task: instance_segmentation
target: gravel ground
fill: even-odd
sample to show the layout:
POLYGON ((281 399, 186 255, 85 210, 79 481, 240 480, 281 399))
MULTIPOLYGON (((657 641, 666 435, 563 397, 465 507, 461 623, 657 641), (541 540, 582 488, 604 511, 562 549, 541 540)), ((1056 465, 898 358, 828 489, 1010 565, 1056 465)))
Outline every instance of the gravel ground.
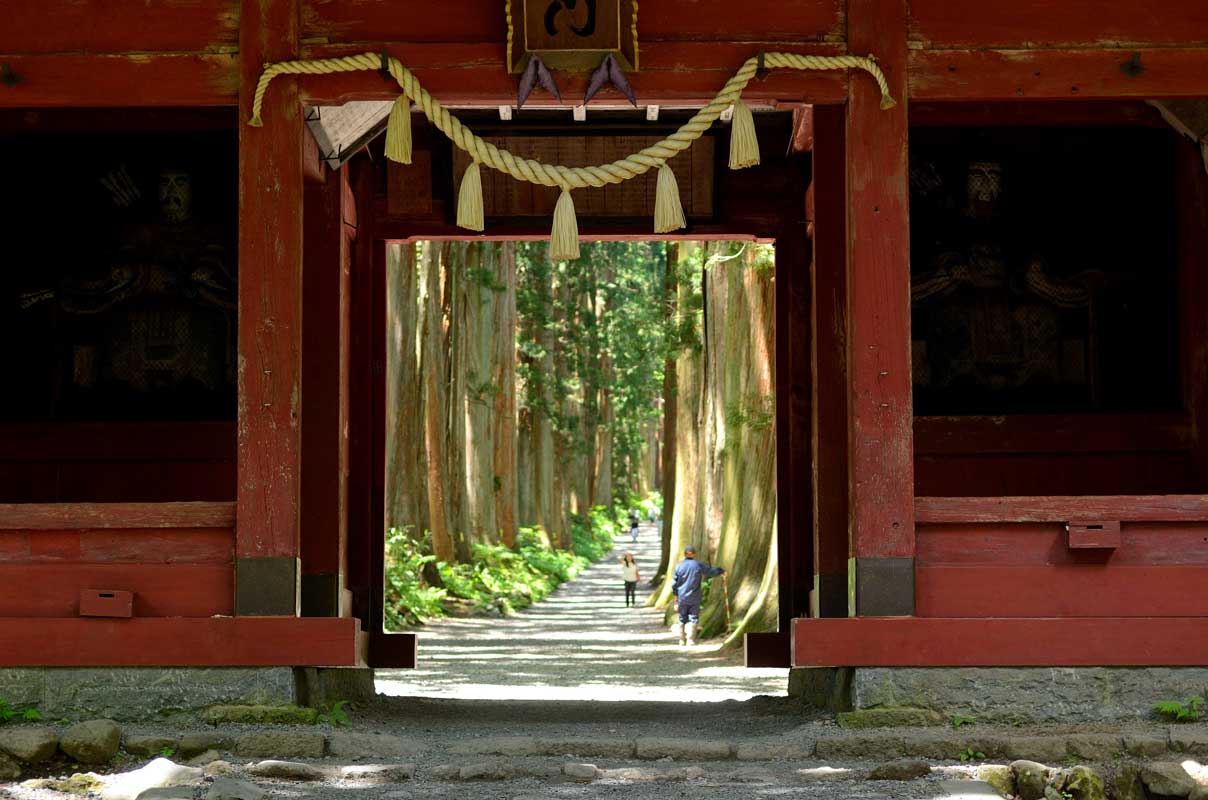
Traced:
POLYGON ((637 544, 631 544, 627 535, 619 539, 612 557, 607 557, 560 587, 544 601, 510 618, 486 617, 441 620, 419 629, 419 668, 412 670, 379 670, 377 688, 384 695, 447 699, 714 702, 786 695, 787 669, 744 669, 739 650, 722 651, 717 641, 688 648, 680 647, 663 622, 663 611, 645 607, 625 608, 618 559, 623 550, 633 551, 644 581, 639 586, 639 602, 651 591, 646 582, 653 577, 659 562, 659 535, 654 525, 642 525, 637 544))

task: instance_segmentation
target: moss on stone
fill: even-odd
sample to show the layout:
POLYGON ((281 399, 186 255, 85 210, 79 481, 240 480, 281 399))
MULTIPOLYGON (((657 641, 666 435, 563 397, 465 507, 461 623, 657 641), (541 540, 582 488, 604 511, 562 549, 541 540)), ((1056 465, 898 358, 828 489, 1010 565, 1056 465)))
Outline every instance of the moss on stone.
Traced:
POLYGON ((905 707, 877 707, 839 713, 837 719, 839 727, 857 729, 891 727, 922 727, 943 725, 946 721, 938 712, 928 709, 905 707))
POLYGON ((1014 775, 1010 767, 1005 765, 982 764, 977 767, 975 775, 977 779, 987 783, 1005 798, 1016 796, 1016 789, 1014 775))
POLYGON ((309 725, 317 724, 320 715, 317 709, 288 705, 220 705, 207 708, 202 715, 205 722, 215 725, 230 723, 264 724, 263 723, 309 725))

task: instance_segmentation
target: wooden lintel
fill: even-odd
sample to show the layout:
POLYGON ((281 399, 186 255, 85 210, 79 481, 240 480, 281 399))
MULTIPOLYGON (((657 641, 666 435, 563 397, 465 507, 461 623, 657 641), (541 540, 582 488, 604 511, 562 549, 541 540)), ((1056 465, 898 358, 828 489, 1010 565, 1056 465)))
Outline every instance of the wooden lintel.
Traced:
POLYGON ((0 530, 156 529, 161 528, 233 528, 235 521, 235 504, 228 502, 173 502, 169 503, 67 503, 45 504, 0 504, 0 530))
POLYGON ((911 50, 909 55, 910 97, 915 100, 955 100, 1148 99, 1208 96, 1208 47, 1171 47, 1134 49, 1116 47, 1108 48, 1001 50, 911 50))
MULTIPOLYGON (((630 76, 634 90, 644 103, 674 102, 701 106, 711 100, 740 65, 767 46, 751 43, 715 42, 672 42, 642 51, 641 71, 630 76)), ((516 96, 515 80, 503 67, 504 50, 496 44, 390 44, 385 48, 401 60, 436 98, 446 105, 485 105, 514 104, 516 96)), ((844 72, 775 70, 763 81, 752 81, 742 95, 747 104, 800 103, 841 103, 846 99, 848 78, 844 72)), ((369 72, 303 76, 299 80, 303 101, 311 105, 334 104, 352 100, 388 100, 398 96, 398 87, 369 72)), ((570 107, 586 92, 587 76, 558 76, 564 104, 537 92, 524 107, 570 107)), ((382 50, 381 44, 313 45, 303 47, 303 58, 339 57, 382 50)), ((842 47, 832 44, 797 44, 777 48, 790 52, 821 55, 842 54, 842 47)), ((604 92, 591 105, 628 106, 627 102, 617 94, 604 92)))
POLYGON ((1021 497, 915 497, 915 521, 922 524, 1066 522, 1076 520, 1163 521, 1208 521, 1208 495, 1130 495, 1126 496, 1045 496, 1021 497))
MULTIPOLYGON (((190 0, 186 2, 162 2, 109 6, 103 3, 74 0, 4 0, 5 25, 0 26, 0 53, 121 53, 136 50, 142 53, 165 52, 179 53, 227 51, 234 52, 238 47, 239 0, 190 0)), ((133 92, 142 88, 130 86, 133 92)))
POLYGON ((903 618, 795 619, 793 638, 795 667, 880 666, 926 667, 1105 666, 1199 666, 1204 663, 1203 642, 1208 635, 1208 617, 1093 617, 1083 618, 903 618))
POLYGON ((325 618, 299 619, 264 617, 174 618, 137 618, 127 619, 29 618, 0 618, 0 667, 48 667, 231 666, 364 666, 358 651, 359 622, 352 618, 325 618))
POLYGON ((5 63, 20 80, 13 86, 0 86, 0 108, 97 107, 183 107, 235 105, 239 83, 239 61, 236 55, 223 53, 159 54, 96 55, 64 54, 0 56, 0 62, 5 63))

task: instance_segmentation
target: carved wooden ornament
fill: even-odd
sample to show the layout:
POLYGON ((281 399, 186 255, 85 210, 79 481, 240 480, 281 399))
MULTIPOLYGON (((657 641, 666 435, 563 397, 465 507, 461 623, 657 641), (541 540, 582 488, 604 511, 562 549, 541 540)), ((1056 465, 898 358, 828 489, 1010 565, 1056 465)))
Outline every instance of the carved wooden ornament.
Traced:
POLYGON ((636 71, 638 67, 637 4, 635 0, 506 0, 508 39, 507 65, 511 73, 522 72, 531 54, 539 55, 551 69, 574 72, 585 72, 595 69, 606 55, 612 54, 625 72, 636 71))

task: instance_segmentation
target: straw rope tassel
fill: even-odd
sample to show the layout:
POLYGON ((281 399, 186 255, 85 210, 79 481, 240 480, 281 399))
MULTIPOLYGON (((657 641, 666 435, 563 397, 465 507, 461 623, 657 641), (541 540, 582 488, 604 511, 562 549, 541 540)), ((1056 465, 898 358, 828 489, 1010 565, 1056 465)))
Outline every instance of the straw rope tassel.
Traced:
POLYGON ((676 178, 671 168, 665 162, 660 168, 657 178, 655 211, 654 216, 654 232, 659 233, 665 233, 684 228, 686 223, 676 178))
POLYGON ((406 94, 402 94, 395 100, 389 116, 386 134, 385 149, 385 157, 394 162, 404 164, 412 164, 412 142, 410 101, 406 94))
POLYGON ((556 205, 553 220, 549 251, 550 261, 571 260, 579 259, 580 254, 576 214, 573 199, 570 190, 564 187, 556 205))
POLYGON ((458 200, 457 215, 457 226, 478 232, 484 231, 484 216, 482 186, 479 163, 475 160, 467 168, 461 182, 458 200))
POLYGON ((729 165, 730 169, 740 169, 760 164, 759 147, 752 114, 748 107, 738 98, 734 104, 734 109, 731 130, 729 165))

